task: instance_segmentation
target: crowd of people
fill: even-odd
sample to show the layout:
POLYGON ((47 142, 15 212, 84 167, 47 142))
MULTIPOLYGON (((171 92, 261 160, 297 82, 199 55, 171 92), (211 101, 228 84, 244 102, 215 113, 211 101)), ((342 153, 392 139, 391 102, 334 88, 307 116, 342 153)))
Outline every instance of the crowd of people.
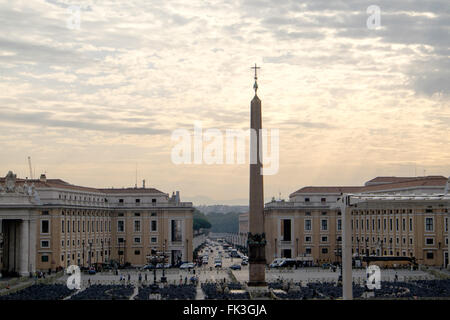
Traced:
POLYGON ((113 285, 95 284, 88 287, 84 290, 72 296, 70 300, 129 300, 132 295, 134 291, 134 287, 131 285, 113 285))
POLYGON ((231 293, 230 290, 242 290, 242 285, 238 283, 228 283, 225 281, 214 283, 204 283, 200 285, 204 293, 206 300, 225 300, 246 299, 250 299, 249 292, 235 293, 231 293))
POLYGON ((163 286, 152 285, 139 287, 138 294, 134 298, 134 300, 149 300, 153 299, 172 300, 195 300, 196 296, 196 289, 195 285, 191 284, 171 285, 163 286))
POLYGON ((58 284, 36 284, 10 294, 0 296, 0 300, 61 300, 73 293, 74 293, 74 290, 70 290, 66 285, 58 284))

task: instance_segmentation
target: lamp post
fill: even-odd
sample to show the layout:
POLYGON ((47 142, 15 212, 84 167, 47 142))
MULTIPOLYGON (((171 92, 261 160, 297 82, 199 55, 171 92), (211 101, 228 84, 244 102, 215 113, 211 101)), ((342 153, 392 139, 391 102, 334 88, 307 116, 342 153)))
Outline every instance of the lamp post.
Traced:
POLYGON ((161 283, 162 281, 163 283, 167 281, 166 277, 165 276, 165 268, 166 258, 165 254, 166 246, 166 241, 167 241, 165 238, 164 242, 162 259, 163 261, 163 271, 161 279, 161 283))
POLYGON ((366 240, 366 256, 369 257, 368 245, 369 243, 369 238, 368 237, 364 240, 366 240))
POLYGON ((102 250, 101 255, 102 259, 102 263, 106 262, 105 261, 104 252, 104 241, 105 240, 101 239, 101 244, 102 250))
POLYGON ((91 260, 92 244, 92 240, 88 240, 89 247, 89 251, 88 262, 89 268, 91 268, 91 260))
POLYGON ((83 263, 82 265, 84 268, 85 262, 85 240, 82 240, 82 245, 83 249, 82 254, 83 263))

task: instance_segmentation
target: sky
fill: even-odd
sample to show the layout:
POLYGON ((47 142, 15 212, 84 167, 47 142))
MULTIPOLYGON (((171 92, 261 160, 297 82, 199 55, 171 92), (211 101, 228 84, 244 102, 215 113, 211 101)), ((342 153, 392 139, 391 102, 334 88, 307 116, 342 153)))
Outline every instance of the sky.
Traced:
POLYGON ((448 0, 425 1, 421 0, 386 1, 272 0, 108 1, 0 0, 0 176, 12 170, 20 177, 29 177, 27 157, 31 157, 34 174, 46 173, 47 178, 60 178, 73 184, 94 187, 130 187, 146 179, 146 184, 168 193, 179 189, 182 201, 193 200, 194 204, 213 203, 248 204, 249 182, 248 164, 174 164, 170 154, 176 143, 170 138, 175 129, 193 130, 195 121, 200 121, 204 129, 245 129, 249 127, 250 102, 254 95, 252 66, 256 63, 261 67, 258 76, 258 95, 262 102, 263 128, 279 130, 279 171, 264 177, 265 198, 288 198, 289 194, 304 186, 317 185, 360 185, 376 176, 450 175, 450 5, 448 0), (373 4, 380 8, 380 27, 368 28, 367 21, 371 15, 366 9, 373 4), (79 24, 69 9, 79 7, 79 24))

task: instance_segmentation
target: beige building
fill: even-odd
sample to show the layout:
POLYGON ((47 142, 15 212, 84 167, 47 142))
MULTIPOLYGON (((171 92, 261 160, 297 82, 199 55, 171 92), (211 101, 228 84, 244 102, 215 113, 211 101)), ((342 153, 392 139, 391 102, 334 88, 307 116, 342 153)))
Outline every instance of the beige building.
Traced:
POLYGON ((249 231, 249 215, 247 211, 246 213, 240 214, 239 217, 239 234, 242 235, 247 235, 249 231))
POLYGON ((448 234, 449 206, 437 201, 428 200, 426 195, 443 194, 448 179, 442 176, 428 176, 426 177, 378 177, 367 182, 364 186, 344 187, 304 187, 291 194, 288 201, 273 201, 265 205, 265 226, 267 243, 266 254, 268 262, 278 257, 301 257, 306 261, 320 263, 340 261, 340 245, 342 238, 342 222, 340 210, 336 208, 336 200, 344 193, 357 193, 383 195, 383 200, 369 202, 360 204, 352 211, 353 253, 362 255, 405 256, 414 257, 418 263, 427 265, 444 266, 448 264, 448 234), (394 195, 423 195, 415 200, 396 200, 394 195))
POLYGON ((143 187, 139 188, 99 189, 73 185, 59 179, 47 179, 45 175, 41 175, 40 179, 30 180, 18 179, 11 172, 4 178, 0 178, 0 269, 3 273, 16 272, 24 275, 37 270, 64 268, 72 264, 83 266, 115 260, 121 263, 129 262, 133 265, 144 265, 151 250, 165 251, 169 262, 192 261, 193 217, 193 207, 191 202, 181 202, 179 192, 171 196, 156 189, 143 187))

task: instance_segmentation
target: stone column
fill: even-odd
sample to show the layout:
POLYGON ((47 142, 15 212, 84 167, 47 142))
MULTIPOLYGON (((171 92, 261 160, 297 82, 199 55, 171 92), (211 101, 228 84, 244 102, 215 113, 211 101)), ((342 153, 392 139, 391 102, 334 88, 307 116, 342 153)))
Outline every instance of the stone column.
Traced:
POLYGON ((346 300, 352 300, 353 296, 352 295, 352 243, 351 236, 352 238, 351 219, 351 209, 348 205, 344 205, 341 210, 342 216, 342 224, 343 228, 342 233, 342 267, 343 299, 346 300))
POLYGON ((28 260, 29 266, 29 271, 34 273, 36 270, 36 236, 37 228, 36 230, 37 223, 35 219, 29 221, 29 262, 28 260))
POLYGON ((29 221, 27 220, 23 220, 20 224, 20 246, 19 267, 19 271, 20 275, 24 276, 28 276, 29 274, 29 221))

